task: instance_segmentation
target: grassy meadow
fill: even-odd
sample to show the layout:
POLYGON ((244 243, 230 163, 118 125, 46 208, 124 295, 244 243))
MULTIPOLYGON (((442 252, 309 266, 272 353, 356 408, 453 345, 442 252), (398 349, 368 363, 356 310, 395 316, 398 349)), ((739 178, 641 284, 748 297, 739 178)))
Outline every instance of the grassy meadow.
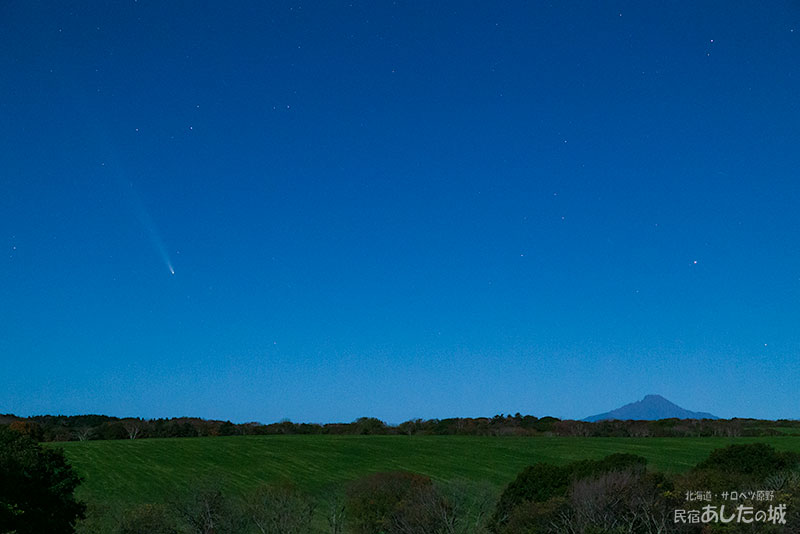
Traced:
POLYGON ((287 435, 283 436, 248 436, 69 442, 49 445, 63 448, 69 460, 83 479, 77 495, 88 503, 111 509, 131 504, 167 501, 181 495, 198 484, 213 481, 232 494, 244 492, 266 482, 290 481, 305 491, 322 499, 341 488, 346 482, 372 472, 402 470, 424 474, 441 481, 460 479, 488 482, 498 493, 526 466, 539 461, 561 464, 577 459, 599 458, 615 452, 634 453, 647 458, 649 469, 667 472, 683 472, 706 457, 711 450, 735 443, 765 442, 781 450, 800 451, 800 437, 786 436, 763 438, 615 438, 428 436, 375 436, 287 435))

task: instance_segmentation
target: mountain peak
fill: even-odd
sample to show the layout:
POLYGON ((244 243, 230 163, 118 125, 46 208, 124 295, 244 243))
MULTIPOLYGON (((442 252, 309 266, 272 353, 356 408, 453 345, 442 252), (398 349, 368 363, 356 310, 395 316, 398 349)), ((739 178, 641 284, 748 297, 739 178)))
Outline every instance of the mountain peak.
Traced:
POLYGON ((673 418, 684 419, 717 419, 719 418, 707 412, 694 412, 683 408, 675 404, 658 394, 648 394, 642 400, 631 403, 614 410, 585 418, 584 421, 594 422, 605 420, 653 420, 673 418))

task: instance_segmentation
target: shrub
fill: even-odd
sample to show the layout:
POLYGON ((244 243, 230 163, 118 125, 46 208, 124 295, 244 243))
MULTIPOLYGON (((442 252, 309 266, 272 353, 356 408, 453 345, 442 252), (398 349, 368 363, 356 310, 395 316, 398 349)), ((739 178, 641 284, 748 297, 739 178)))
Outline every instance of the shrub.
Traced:
POLYGON ((760 443, 730 445, 724 448, 713 450, 707 459, 696 465, 695 469, 737 474, 750 476, 760 480, 772 474, 793 468, 800 464, 800 454, 786 451, 778 451, 771 445, 760 443))
POLYGON ((513 509, 521 504, 529 502, 542 503, 556 497, 565 497, 571 484, 576 480, 615 471, 631 470, 643 473, 647 459, 635 455, 617 453, 598 460, 581 460, 562 466, 557 466, 545 463, 539 463, 526 467, 506 488, 502 493, 491 522, 493 529, 497 531, 511 516, 513 509))

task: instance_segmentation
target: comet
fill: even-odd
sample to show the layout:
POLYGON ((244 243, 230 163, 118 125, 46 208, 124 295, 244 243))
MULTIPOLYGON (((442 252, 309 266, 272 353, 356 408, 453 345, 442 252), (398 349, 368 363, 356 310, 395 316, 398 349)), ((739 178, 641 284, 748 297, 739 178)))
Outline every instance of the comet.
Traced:
POLYGON ((155 250, 160 257, 170 274, 175 276, 175 272, 167 248, 153 219, 131 182, 129 190, 131 194, 131 200, 138 219, 146 231, 155 250))

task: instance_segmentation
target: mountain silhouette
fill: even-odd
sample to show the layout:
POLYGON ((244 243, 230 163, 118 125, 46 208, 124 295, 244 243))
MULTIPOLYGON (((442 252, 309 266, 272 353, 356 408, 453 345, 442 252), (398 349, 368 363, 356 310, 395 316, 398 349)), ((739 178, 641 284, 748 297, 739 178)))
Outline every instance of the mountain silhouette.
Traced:
POLYGON ((649 394, 639 401, 628 404, 614 410, 585 418, 583 421, 592 422, 607 420, 654 420, 671 418, 686 419, 720 419, 710 413, 700 412, 695 412, 682 408, 659 395, 649 394))

